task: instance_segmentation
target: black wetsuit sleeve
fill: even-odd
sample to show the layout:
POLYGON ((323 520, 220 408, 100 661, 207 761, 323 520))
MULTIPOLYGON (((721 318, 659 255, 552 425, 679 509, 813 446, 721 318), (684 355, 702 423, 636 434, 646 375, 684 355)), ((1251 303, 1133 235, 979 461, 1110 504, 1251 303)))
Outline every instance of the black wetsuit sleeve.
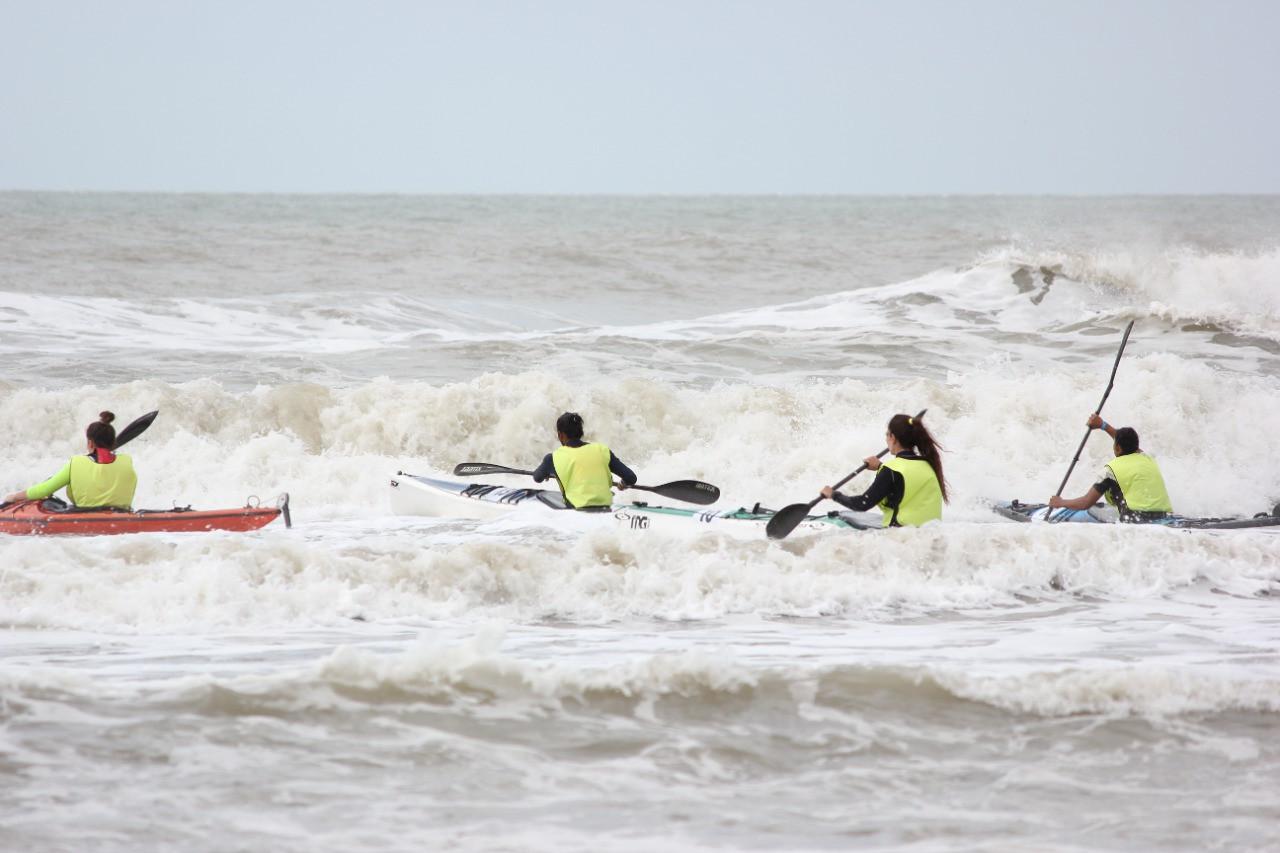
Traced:
POLYGON ((627 466, 623 463, 611 452, 609 464, 609 469, 612 473, 620 478, 623 483, 630 487, 635 485, 638 479, 636 474, 627 466))
POLYGON ((1112 499, 1117 506, 1123 506, 1123 494, 1117 482, 1113 479, 1107 478, 1094 484, 1092 488, 1098 492, 1104 498, 1109 492, 1112 499))
POLYGON ((540 483, 555 475, 555 471, 552 456, 551 454, 547 454, 540 465, 533 472, 532 478, 535 482, 540 483))
POLYGON ((878 471, 875 479, 871 485, 861 496, 847 496, 837 492, 833 493, 833 500, 854 511, 866 511, 888 498, 892 506, 900 502, 905 487, 902 477, 883 465, 878 471))
POLYGON ((1117 481, 1109 468, 1103 468, 1103 477, 1091 487, 1098 492, 1100 496, 1106 497, 1109 493, 1117 506, 1122 506, 1123 494, 1117 481))

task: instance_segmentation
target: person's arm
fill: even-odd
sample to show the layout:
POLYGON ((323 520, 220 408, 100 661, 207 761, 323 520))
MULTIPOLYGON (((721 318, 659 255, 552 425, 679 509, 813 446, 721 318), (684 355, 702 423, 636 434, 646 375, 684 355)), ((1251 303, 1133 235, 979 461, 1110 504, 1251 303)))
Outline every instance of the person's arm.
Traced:
POLYGON ((1050 508, 1064 508, 1076 510, 1085 510, 1093 506, 1101 497, 1103 493, 1095 485, 1084 495, 1074 499, 1066 499, 1059 496, 1054 496, 1049 499, 1048 504, 1050 508))
POLYGON ((635 485, 638 479, 636 474, 627 466, 623 463, 611 451, 610 455, 609 470, 621 480, 621 489, 635 485))
POLYGON ((31 487, 24 491, 16 492, 7 497, 5 501, 30 500, 43 500, 50 497, 59 490, 69 485, 70 479, 70 460, 60 470, 47 480, 31 487))
POLYGON ((555 472, 552 454, 546 454, 543 460, 533 473, 532 478, 535 482, 539 483, 543 482, 549 478, 555 476, 555 472))
POLYGON ((881 467, 878 471, 875 479, 871 485, 861 496, 848 496, 833 490, 828 486, 821 491, 823 495, 848 508, 855 511, 866 511, 877 505, 886 498, 892 495, 894 488, 894 472, 886 467, 881 467))

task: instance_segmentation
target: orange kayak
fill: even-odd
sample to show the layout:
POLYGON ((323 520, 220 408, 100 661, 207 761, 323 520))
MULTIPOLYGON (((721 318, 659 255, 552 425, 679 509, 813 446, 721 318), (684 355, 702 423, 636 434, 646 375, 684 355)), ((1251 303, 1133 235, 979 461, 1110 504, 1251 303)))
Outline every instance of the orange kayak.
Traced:
POLYGON ((151 532, 194 532, 218 530, 247 531, 259 529, 282 515, 287 526, 291 526, 287 494, 282 496, 278 505, 273 507, 250 505, 240 508, 200 511, 184 508, 150 510, 78 509, 56 498, 40 501, 21 501, 0 505, 0 533, 19 535, 94 535, 151 532))

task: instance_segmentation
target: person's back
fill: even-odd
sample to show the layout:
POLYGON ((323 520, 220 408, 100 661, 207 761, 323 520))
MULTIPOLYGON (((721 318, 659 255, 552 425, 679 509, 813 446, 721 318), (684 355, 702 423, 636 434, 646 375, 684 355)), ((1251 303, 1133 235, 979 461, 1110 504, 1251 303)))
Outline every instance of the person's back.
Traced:
POLYGON ((933 467, 924 458, 899 455, 883 461, 883 467, 895 472, 903 478, 901 495, 896 506, 887 498, 880 503, 884 517, 884 526, 919 526, 942 517, 943 494, 941 482, 933 467))
POLYGON ((136 489, 137 481, 131 456, 127 454, 116 454, 110 462, 100 462, 88 456, 79 456, 71 458, 67 492, 70 502, 81 507, 131 507, 136 489))
POLYGON ((584 443, 571 446, 565 444, 551 453, 554 470, 567 500, 574 508, 606 507, 612 504, 612 477, 609 469, 610 451, 606 445, 595 443, 584 443))
MULTIPOLYGON (((1172 505, 1160 469, 1153 458, 1140 450, 1134 450, 1115 457, 1106 467, 1117 486, 1125 507, 1132 511, 1142 513, 1172 513, 1172 505)), ((1112 489, 1106 489, 1105 494, 1109 503, 1118 504, 1112 489)))
POLYGON ((533 473, 534 482, 542 482, 551 476, 555 476, 568 504, 577 509, 597 509, 611 506, 613 499, 613 474, 618 475, 622 489, 637 483, 637 476, 614 455, 606 445, 598 443, 587 443, 582 440, 584 429, 582 418, 576 413, 566 412, 557 419, 557 435, 562 445, 545 457, 542 463, 533 473))

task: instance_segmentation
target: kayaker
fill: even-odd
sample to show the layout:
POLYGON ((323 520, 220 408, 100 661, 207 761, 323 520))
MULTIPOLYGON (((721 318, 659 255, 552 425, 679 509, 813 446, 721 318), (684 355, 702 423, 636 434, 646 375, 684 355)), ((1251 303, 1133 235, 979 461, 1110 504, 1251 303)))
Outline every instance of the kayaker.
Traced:
POLYGON ((105 411, 100 414, 100 419, 90 424, 86 430, 88 454, 74 457, 49 479, 25 490, 12 493, 4 501, 43 500, 65 487, 70 502, 79 507, 105 507, 130 508, 136 488, 136 476, 130 455, 114 453, 116 433, 111 424, 115 417, 112 412, 105 411))
POLYGON ((882 463, 878 457, 872 456, 864 460, 867 468, 879 472, 870 487, 860 496, 847 496, 826 485, 820 494, 855 511, 865 511, 878 505, 884 515, 884 527, 919 526, 942 517, 942 503, 949 500, 940 455, 941 449, 921 420, 905 414, 896 414, 889 421, 886 433, 887 445, 892 456, 882 463))
POLYGON ((1099 479, 1086 494, 1074 499, 1052 496, 1048 502, 1050 508, 1088 509, 1105 496, 1107 502, 1117 507, 1123 522, 1142 522, 1160 519, 1172 513, 1172 508, 1162 475, 1154 459, 1141 450, 1137 432, 1131 427, 1114 428, 1103 420, 1098 413, 1092 413, 1086 424, 1091 429, 1103 429, 1113 440, 1114 459, 1104 467, 1099 479))
POLYGON ((551 477, 556 478, 568 504, 577 509, 611 507, 613 498, 611 472, 619 478, 618 488, 624 489, 637 483, 637 475, 616 457, 605 444, 583 442, 584 424, 580 414, 566 411, 556 420, 556 428, 561 447, 546 456, 533 474, 534 482, 542 482, 551 477))

